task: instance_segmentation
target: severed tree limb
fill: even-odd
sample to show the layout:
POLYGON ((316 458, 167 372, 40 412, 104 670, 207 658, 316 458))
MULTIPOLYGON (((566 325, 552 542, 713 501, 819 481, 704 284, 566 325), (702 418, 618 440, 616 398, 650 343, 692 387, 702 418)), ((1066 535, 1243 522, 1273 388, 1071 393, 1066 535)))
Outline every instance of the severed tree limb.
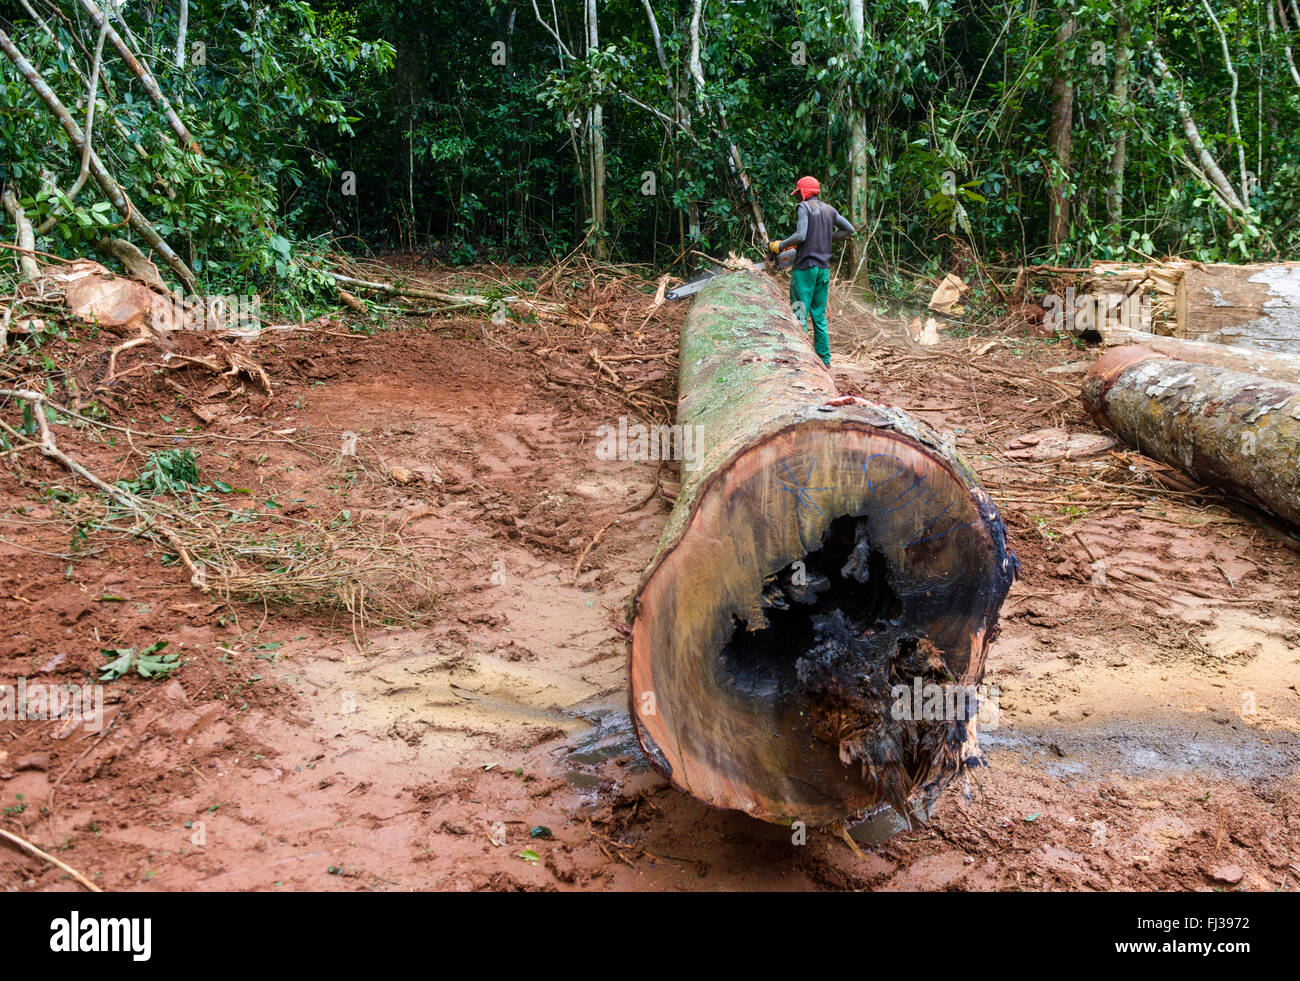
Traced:
MULTIPOLYGON (((128 67, 141 83, 149 97, 164 113, 172 130, 186 147, 196 154, 202 156, 202 151, 197 142, 179 117, 152 75, 113 27, 107 23, 108 19, 92 0, 80 0, 82 6, 93 19, 97 26, 107 25, 108 38, 128 67)), ((117 0, 110 0, 110 5, 116 13, 117 0)))
POLYGON ((21 206, 11 184, 6 188, 2 196, 4 208, 16 225, 19 249, 17 262, 24 278, 30 280, 36 279, 39 273, 37 264, 34 257, 35 239, 32 225, 21 206))
MULTIPOLYGON (((118 182, 107 170, 92 147, 90 151, 90 167, 92 175, 105 195, 136 233, 157 252, 188 288, 193 290, 195 275, 166 242, 152 225, 133 205, 118 182)), ((81 128, 36 69, 14 44, 6 32, 0 29, 0 49, 15 65, 47 107, 56 117, 76 149, 81 150, 86 142, 81 128)))
MULTIPOLYGON (((491 307, 497 300, 470 294, 456 294, 359 279, 330 271, 326 272, 336 283, 414 299, 434 300, 457 306, 491 307)), ((519 296, 506 296, 498 301, 510 306, 517 305, 550 312, 563 312, 563 307, 557 304, 544 303, 519 296)))
MULTIPOLYGON (((44 396, 35 391, 20 389, 0 389, 0 396, 17 398, 32 405, 34 418, 38 425, 40 438, 37 446, 42 455, 59 463, 71 472, 92 484, 112 500, 135 515, 144 525, 140 533, 152 533, 176 550, 179 558, 191 574, 191 583, 202 590, 207 591, 206 573, 195 564, 177 531, 158 521, 157 509, 136 495, 119 486, 108 483, 81 464, 66 455, 56 444, 46 416, 47 403, 44 396)), ((21 442, 24 436, 0 420, 0 428, 21 442)))

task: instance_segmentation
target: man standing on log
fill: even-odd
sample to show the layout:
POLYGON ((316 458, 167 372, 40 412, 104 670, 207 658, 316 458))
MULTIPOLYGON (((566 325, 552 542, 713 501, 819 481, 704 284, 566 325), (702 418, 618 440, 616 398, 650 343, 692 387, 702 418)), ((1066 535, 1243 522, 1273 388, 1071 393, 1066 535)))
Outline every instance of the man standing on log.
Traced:
POLYGON ((796 232, 785 240, 769 242, 769 249, 775 255, 792 246, 797 246, 791 277, 790 298, 798 318, 807 333, 808 319, 812 321, 815 350, 825 365, 830 366, 829 336, 825 313, 830 279, 829 264, 832 241, 855 234, 854 226, 834 209, 819 199, 820 186, 817 178, 806 176, 799 179, 790 196, 798 199, 796 232))

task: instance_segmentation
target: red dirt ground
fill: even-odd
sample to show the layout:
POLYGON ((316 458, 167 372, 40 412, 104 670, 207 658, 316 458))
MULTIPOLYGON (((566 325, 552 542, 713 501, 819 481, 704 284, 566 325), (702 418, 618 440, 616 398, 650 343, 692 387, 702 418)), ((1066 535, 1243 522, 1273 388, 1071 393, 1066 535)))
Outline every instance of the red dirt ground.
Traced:
MULTIPOLYGON (((118 425, 249 438, 249 442, 193 440, 201 471, 307 520, 328 521, 343 510, 400 519, 407 543, 422 548, 438 572, 439 607, 418 627, 371 625, 359 650, 348 614, 220 601, 199 591, 147 541, 98 533, 76 554, 47 488, 89 489, 52 463, 27 455, 0 470, 0 683, 85 683, 105 661, 99 650, 169 641, 184 663, 169 680, 124 679, 107 685, 104 731, 65 721, 0 721, 0 826, 44 848, 106 889, 572 890, 577 889, 1300 889, 1300 541, 1281 527, 1215 499, 1165 490, 1152 463, 1121 448, 1079 461, 1037 461, 1006 456, 1018 435, 1048 426, 1095 434, 1073 394, 1090 353, 1020 326, 915 348, 899 325, 835 309, 835 375, 842 388, 910 409, 956 441, 1001 507, 1024 572, 1008 599, 985 681, 1002 689, 1000 724, 981 733, 989 767, 945 793, 929 825, 855 852, 836 831, 815 828, 797 845, 790 830, 707 809, 649 770, 630 737, 625 702, 625 606, 672 506, 660 493, 638 508, 656 478, 655 464, 596 459, 596 427, 637 413, 587 356, 594 348, 631 394, 673 400, 675 336, 685 307, 667 305, 642 329, 649 296, 609 290, 591 326, 416 318, 370 337, 345 335, 346 323, 243 346, 271 374, 273 398, 249 383, 204 423, 192 410, 213 376, 197 368, 163 373, 158 349, 136 348, 118 362, 125 375, 99 397, 118 425), (358 434, 362 469, 338 454, 344 431, 358 434), (385 477, 383 466, 416 473, 405 486, 385 477), (580 552, 609 524, 571 583, 580 552), (1106 585, 1093 585, 1093 558, 1106 563, 1106 585)), ((108 479, 133 475, 148 452, 175 445, 167 435, 111 444, 67 437, 63 446, 108 479)), ((0 884, 19 891, 81 888, 47 863, 0 842, 0 884)), ((57 349, 86 394, 103 378, 109 340, 84 340, 57 349)))

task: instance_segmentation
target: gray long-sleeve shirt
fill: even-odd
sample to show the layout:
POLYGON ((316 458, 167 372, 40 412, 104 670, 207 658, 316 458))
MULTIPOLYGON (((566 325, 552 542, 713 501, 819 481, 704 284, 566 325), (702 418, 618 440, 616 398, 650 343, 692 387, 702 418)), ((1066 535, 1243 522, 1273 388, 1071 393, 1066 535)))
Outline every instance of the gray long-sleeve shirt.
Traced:
POLYGON ((813 267, 828 268, 831 254, 831 244, 834 238, 855 234, 855 227, 835 209, 816 198, 799 203, 797 210, 797 228, 795 233, 781 242, 780 248, 783 250, 791 246, 797 246, 794 268, 806 268, 813 267))

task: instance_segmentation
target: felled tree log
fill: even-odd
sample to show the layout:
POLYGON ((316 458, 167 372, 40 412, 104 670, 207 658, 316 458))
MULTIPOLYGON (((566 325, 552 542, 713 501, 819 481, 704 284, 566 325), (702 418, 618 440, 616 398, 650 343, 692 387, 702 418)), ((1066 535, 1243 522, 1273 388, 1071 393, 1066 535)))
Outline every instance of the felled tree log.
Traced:
POLYGON ((1300 263, 1286 262, 1251 264, 1205 264, 1183 260, 1138 265, 1123 263, 1096 263, 1082 284, 1089 296, 1136 295, 1149 298, 1149 303, 1129 305, 1117 316, 1093 326, 1106 338, 1117 327, 1170 335, 1181 339, 1205 341, 1300 356, 1300 263))
POLYGON ((1180 336, 1300 355, 1300 262, 1245 265, 1216 264, 1206 266, 1190 265, 1183 274, 1179 304, 1180 336))
POLYGON ((1115 347, 1098 360, 1085 377, 1082 394, 1084 405, 1096 421, 1145 455, 1180 468, 1204 484, 1212 485, 1296 524, 1300 524, 1300 385, 1218 366, 1174 360, 1142 346, 1115 347))
POLYGON ((1300 354, 1285 354, 1232 345, 1162 336, 1120 326, 1112 326, 1102 331, 1103 342, 1108 346, 1139 345, 1176 360, 1212 365, 1283 381, 1300 384, 1300 354))
POLYGON ((678 444, 694 451, 683 463, 681 494, 633 602, 629 698, 637 737, 648 758, 679 787, 712 806, 736 809, 770 822, 818 825, 853 818, 888 802, 903 816, 925 809, 973 751, 974 690, 982 680, 988 643, 1016 568, 999 514, 967 465, 923 425, 898 410, 839 395, 775 283, 755 271, 719 275, 700 292, 682 329, 678 444), (898 685, 918 691, 942 685, 954 708, 942 719, 925 719, 898 702, 898 685))

